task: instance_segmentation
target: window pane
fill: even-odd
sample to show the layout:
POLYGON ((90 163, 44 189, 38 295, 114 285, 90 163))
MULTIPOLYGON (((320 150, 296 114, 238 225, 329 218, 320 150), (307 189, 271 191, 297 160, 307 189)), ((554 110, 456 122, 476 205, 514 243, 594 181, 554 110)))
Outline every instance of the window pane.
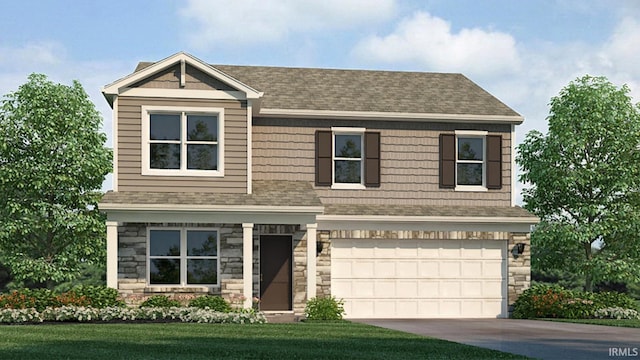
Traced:
POLYGON ((155 169, 180 169, 180 145, 178 144, 152 143, 154 144, 150 144, 150 168, 155 169))
POLYGON ((196 141, 217 141, 218 136, 217 131, 217 116, 211 115, 187 115, 187 140, 196 141))
POLYGON ((150 256, 180 256, 180 230, 150 230, 150 247, 149 252, 150 256))
POLYGON ((335 160, 335 183, 361 183, 361 161, 339 160, 335 160))
POLYGON ((217 231, 187 231, 187 256, 217 256, 217 231))
POLYGON ((217 260, 213 259, 188 259, 187 262, 187 284, 217 284, 217 260))
POLYGON ((458 138, 458 160, 483 160, 483 138, 458 138))
POLYGON ((180 127, 181 129, 180 120, 180 114, 150 114, 150 140, 180 140, 180 127))
POLYGON ((180 259, 150 259, 150 284, 180 284, 180 259))
POLYGON ((217 145, 187 145, 187 169, 212 170, 217 170, 217 145))
POLYGON ((458 163, 457 166, 457 185, 482 185, 482 175, 483 164, 462 164, 458 163))
POLYGON ((335 135, 335 157, 350 158, 361 158, 361 135, 335 135))

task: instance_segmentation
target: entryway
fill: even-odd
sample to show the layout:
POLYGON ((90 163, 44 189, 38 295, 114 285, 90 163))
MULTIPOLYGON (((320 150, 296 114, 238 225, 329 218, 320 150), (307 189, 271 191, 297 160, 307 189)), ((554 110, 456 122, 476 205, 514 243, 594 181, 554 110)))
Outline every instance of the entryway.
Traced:
POLYGON ((292 235, 260 235, 260 309, 263 311, 288 311, 292 310, 292 235))

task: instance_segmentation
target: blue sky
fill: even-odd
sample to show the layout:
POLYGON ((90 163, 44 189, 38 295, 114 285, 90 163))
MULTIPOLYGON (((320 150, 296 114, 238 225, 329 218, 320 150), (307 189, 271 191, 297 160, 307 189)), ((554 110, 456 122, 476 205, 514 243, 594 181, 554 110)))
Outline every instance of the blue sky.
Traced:
POLYGON ((628 84, 636 102, 640 99, 640 2, 632 0, 415 0, 165 0, 115 0, 107 1, 66 0, 50 1, 23 0, 4 2, 0 18, 0 95, 15 90, 33 72, 45 73, 54 81, 69 83, 75 78, 81 82, 104 117, 104 128, 111 142, 111 111, 100 92, 101 87, 131 72, 138 61, 157 61, 179 51, 186 51, 209 63, 362 69, 408 70, 463 73, 524 116, 526 122, 517 128, 519 143, 530 129, 546 132, 547 103, 570 81, 585 74, 606 76, 617 85, 628 84))

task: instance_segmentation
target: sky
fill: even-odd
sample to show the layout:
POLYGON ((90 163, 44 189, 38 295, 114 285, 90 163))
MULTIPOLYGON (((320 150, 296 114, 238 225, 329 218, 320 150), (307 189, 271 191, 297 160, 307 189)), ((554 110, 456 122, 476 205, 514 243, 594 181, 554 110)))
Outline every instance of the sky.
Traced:
MULTIPOLYGON (((640 1, 632 0, 271 0, 123 0, 98 1, 76 0, 4 0, 0 13, 0 95, 15 91, 30 73, 44 73, 53 81, 69 84, 75 79, 81 83, 104 118, 104 130, 112 146, 112 112, 100 91, 103 86, 131 73, 139 61, 158 61, 182 50, 212 64, 257 65, 462 73, 524 116, 525 122, 516 128, 518 144, 533 129, 547 133, 548 102, 569 82, 584 75, 605 76, 617 86, 628 85, 635 102, 640 101, 640 1)), ((112 180, 108 177, 103 189, 111 189, 112 180)))

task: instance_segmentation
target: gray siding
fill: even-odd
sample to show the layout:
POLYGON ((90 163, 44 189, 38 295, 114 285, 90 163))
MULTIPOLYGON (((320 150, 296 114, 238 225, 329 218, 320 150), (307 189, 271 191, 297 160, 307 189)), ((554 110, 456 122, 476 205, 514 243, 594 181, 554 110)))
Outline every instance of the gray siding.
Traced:
POLYGON ((324 203, 398 204, 463 205, 511 206, 511 134, 509 125, 474 126, 467 124, 454 125, 439 123, 348 122, 348 123, 327 121, 254 119, 253 138, 253 179, 258 180, 294 180, 314 182, 315 164, 315 153, 314 134, 317 129, 328 129, 332 126, 346 126, 365 127, 371 131, 381 131, 381 187, 363 190, 332 190, 326 187, 317 187, 316 190, 324 203), (438 173, 439 134, 444 131, 451 132, 456 129, 473 130, 488 130, 490 134, 502 134, 502 161, 502 189, 483 192, 463 192, 439 188, 438 173))
MULTIPOLYGON (((181 66, 178 64, 155 74, 133 85, 132 87, 147 88, 180 89, 180 82, 181 66)), ((187 65, 186 69, 185 84, 184 89, 207 90, 214 90, 233 91, 235 89, 224 83, 207 75, 194 67, 187 65)))
POLYGON ((171 99, 157 99, 122 97, 118 101, 118 191, 125 191, 192 192, 218 192, 239 193, 246 192, 247 170, 246 152, 247 142, 247 117, 246 104, 239 101, 181 100, 171 99), (225 135, 224 152, 224 177, 147 176, 142 176, 141 171, 141 105, 153 106, 200 107, 221 107, 225 109, 224 128, 225 135))

